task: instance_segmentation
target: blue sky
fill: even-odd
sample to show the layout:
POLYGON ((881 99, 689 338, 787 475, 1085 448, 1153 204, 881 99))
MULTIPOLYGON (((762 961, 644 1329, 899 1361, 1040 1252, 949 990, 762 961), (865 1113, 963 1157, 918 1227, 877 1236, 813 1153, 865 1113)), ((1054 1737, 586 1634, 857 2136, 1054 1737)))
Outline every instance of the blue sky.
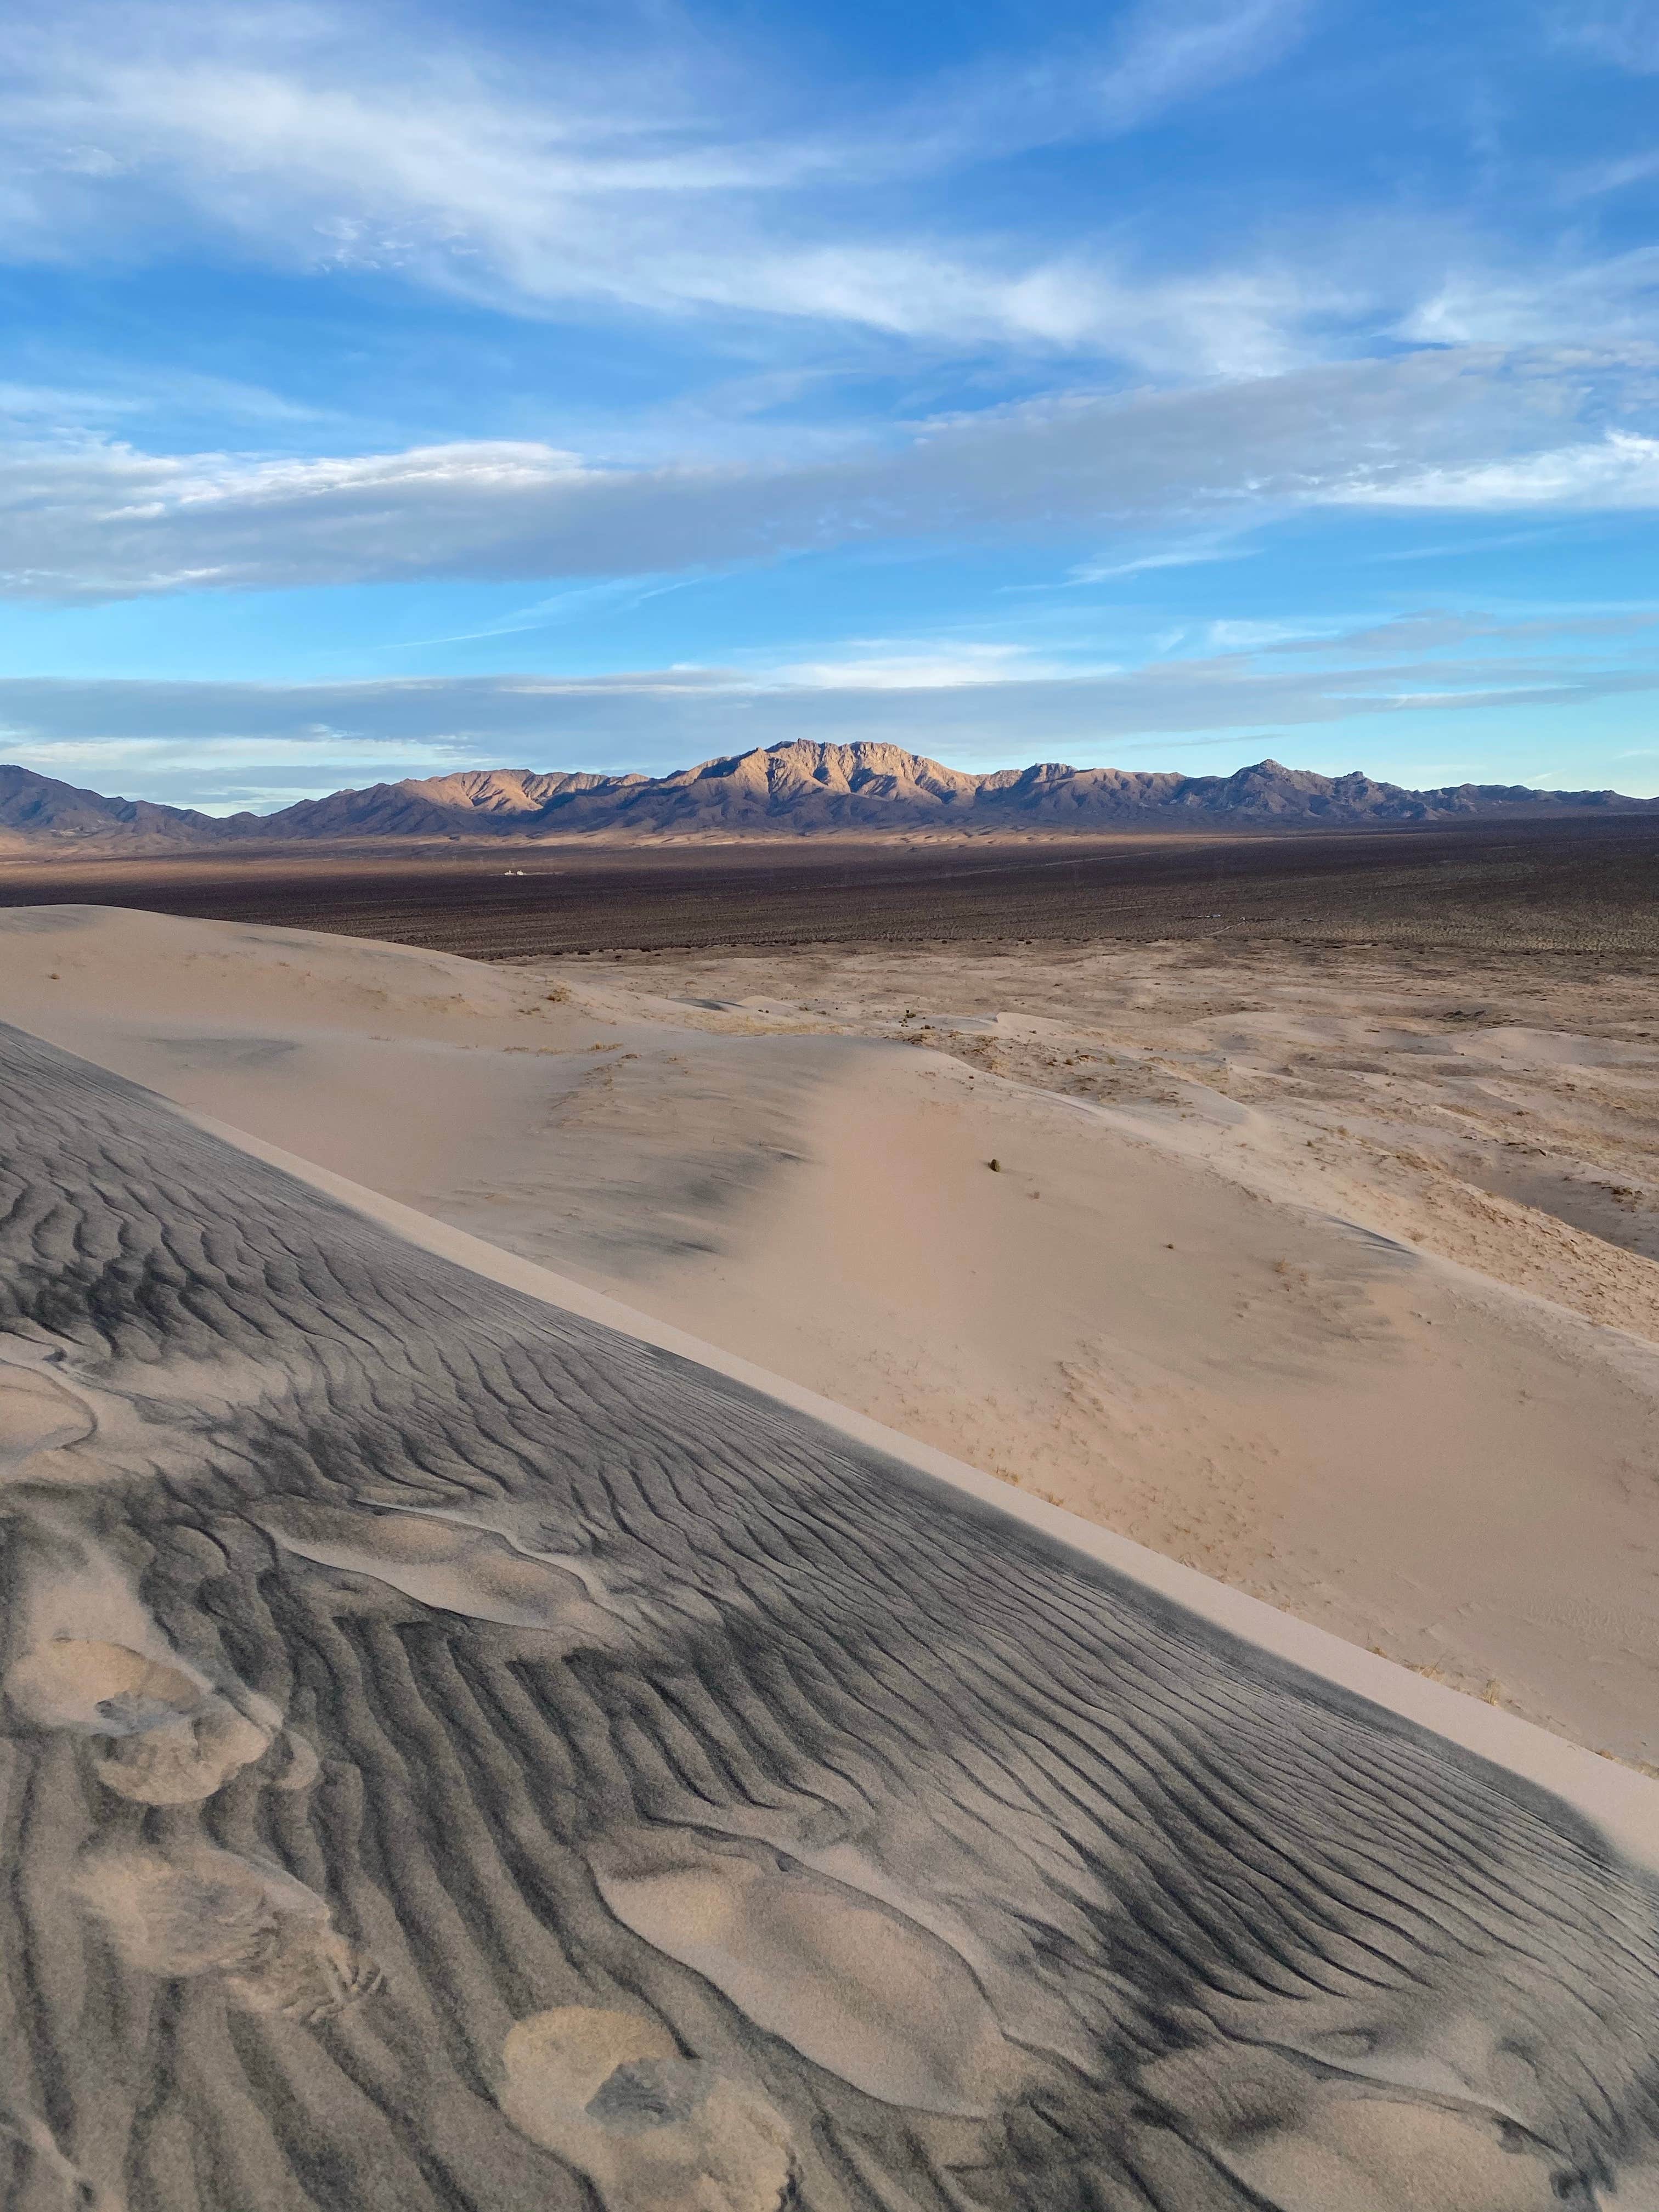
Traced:
POLYGON ((1137 0, 1104 6, 798 4, 396 7, 76 4, 18 12, 0 123, 0 756, 101 788, 227 810, 465 764, 657 769, 790 736, 892 738, 968 768, 1053 759, 1220 772, 1261 756, 1429 784, 1470 779, 1659 790, 1659 0, 1137 0))

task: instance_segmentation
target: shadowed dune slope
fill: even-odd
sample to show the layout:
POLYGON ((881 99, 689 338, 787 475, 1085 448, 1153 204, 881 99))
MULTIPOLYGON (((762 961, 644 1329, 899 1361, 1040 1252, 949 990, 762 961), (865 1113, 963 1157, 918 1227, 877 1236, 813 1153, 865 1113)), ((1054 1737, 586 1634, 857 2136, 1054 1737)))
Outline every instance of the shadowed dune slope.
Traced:
POLYGON ((466 1273, 202 1133, 152 1096, 9 1028, 0 1032, 0 1372, 16 1375, 7 1449, 4 2063, 0 2195, 27 2212, 75 2203, 147 2212, 550 2208, 753 2212, 799 2207, 1327 2212, 1652 2205, 1659 2188, 1656 1886, 1559 1801, 1218 1630, 1090 1559, 727 1378, 466 1273))

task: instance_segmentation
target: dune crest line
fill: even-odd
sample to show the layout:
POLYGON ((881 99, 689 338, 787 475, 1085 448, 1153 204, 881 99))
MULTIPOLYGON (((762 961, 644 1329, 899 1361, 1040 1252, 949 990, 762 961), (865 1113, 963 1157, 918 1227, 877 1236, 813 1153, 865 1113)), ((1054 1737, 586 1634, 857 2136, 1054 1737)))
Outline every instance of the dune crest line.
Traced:
POLYGON ((1108 1566, 723 1375, 467 1272, 220 1140, 136 1086, 0 1026, 0 1474, 6 1508, 4 2016, 0 2170, 22 2212, 78 2202, 141 2212, 699 2208, 1338 2212, 1445 2203, 1468 2212, 1639 2206, 1659 2197, 1659 1887, 1559 1799, 1223 1630, 1108 1566))

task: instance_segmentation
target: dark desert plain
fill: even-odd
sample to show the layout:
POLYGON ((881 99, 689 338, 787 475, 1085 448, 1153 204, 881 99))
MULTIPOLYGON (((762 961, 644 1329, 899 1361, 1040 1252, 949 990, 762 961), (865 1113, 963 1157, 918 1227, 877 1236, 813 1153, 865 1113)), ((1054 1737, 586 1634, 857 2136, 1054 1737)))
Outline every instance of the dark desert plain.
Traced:
POLYGON ((342 931, 485 959, 738 944, 1226 939, 1465 947, 1490 952, 1652 955, 1659 947, 1659 815, 1360 829, 1070 835, 1044 839, 802 838, 611 847, 592 842, 416 841, 414 851, 389 853, 384 842, 172 858, 0 860, 0 905, 89 902, 192 917, 342 931))

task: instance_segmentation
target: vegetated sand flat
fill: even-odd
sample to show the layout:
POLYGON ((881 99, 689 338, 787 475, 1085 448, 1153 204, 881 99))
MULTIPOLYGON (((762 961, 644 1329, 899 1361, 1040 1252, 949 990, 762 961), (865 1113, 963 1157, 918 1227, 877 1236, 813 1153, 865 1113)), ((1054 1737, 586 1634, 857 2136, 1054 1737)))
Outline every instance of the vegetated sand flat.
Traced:
POLYGON ((1659 817, 1322 831, 861 840, 853 836, 609 847, 594 841, 401 845, 389 839, 347 850, 121 862, 44 859, 0 866, 0 904, 95 901, 195 917, 320 927, 490 959, 631 947, 1030 939, 1086 941, 1269 934, 1284 939, 1659 954, 1659 817))
POLYGON ((343 938, 80 908, 0 915, 3 1011, 22 1025, 208 1114, 579 1281, 1331 1631, 1626 1761, 1659 1766, 1658 1306, 1654 1230, 1659 1020, 1652 970, 1638 963, 1222 944, 757 949, 487 965, 343 938))
MULTIPOLYGON (((1550 1756, 1595 1799, 1616 1783, 1638 1858, 1552 1792, 1184 1606, 1034 1510, 1016 1516, 719 1371, 454 1264, 196 1126, 164 1101, 8 1025, 0 1029, 0 1421, 7 1498, 3 2142, 8 2205, 189 2212, 612 2207, 628 2212, 936 2207, 1507 2212, 1652 2204, 1659 2190, 1659 1893, 1640 1830, 1655 1785, 1561 1747, 1550 1756)), ((1494 1742, 1534 1735, 1492 1714, 1494 1742)))

